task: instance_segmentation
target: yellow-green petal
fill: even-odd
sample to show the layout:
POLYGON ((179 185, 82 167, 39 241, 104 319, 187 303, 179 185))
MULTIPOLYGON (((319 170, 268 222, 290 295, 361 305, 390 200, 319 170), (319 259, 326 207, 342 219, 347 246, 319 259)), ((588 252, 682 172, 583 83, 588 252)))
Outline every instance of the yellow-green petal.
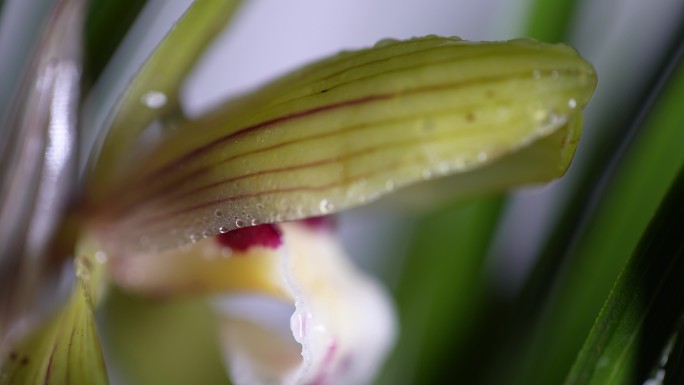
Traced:
POLYGON ((75 260, 76 280, 72 292, 66 304, 53 316, 37 329, 9 349, 0 359, 0 385, 12 385, 16 384, 29 385, 78 385, 82 384, 97 385, 108 385, 107 373, 101 350, 94 317, 94 308, 98 302, 102 272, 102 264, 95 259, 95 253, 83 250, 75 260))
MULTIPOLYGON (((562 175, 569 162, 579 128, 576 124, 597 83, 593 68, 572 49, 563 45, 550 45, 522 39, 504 42, 468 42, 453 38, 430 36, 406 41, 384 41, 370 49, 344 53, 299 70, 254 93, 222 107, 200 120, 189 122, 149 154, 128 175, 112 181, 105 197, 92 200, 87 212, 93 217, 103 242, 111 249, 133 251, 148 247, 165 248, 243 226, 331 213, 367 202, 399 188, 444 175, 475 172, 539 143, 557 156, 533 165, 536 182, 562 175)), ((531 180, 514 176, 527 173, 523 164, 488 177, 484 187, 506 187, 531 180)))

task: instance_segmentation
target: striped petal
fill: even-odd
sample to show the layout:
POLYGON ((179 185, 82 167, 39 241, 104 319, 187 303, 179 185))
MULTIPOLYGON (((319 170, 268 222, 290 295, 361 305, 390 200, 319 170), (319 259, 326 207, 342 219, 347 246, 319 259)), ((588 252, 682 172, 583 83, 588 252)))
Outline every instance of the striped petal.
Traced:
POLYGON ((41 326, 22 339, 0 358, 0 385, 10 385, 14 384, 31 385, 47 384, 56 385, 87 384, 104 385, 109 383, 106 369, 95 324, 94 309, 100 297, 103 266, 95 259, 96 253, 87 251, 82 247, 75 261, 76 280, 69 299, 61 309, 41 326))
MULTIPOLYGON (((578 133, 581 110, 591 97, 597 81, 592 67, 567 46, 544 44, 528 40, 474 44, 454 38, 428 37, 403 41, 384 41, 370 49, 343 53, 300 70, 248 96, 225 105, 201 119, 186 124, 142 160, 127 175, 110 181, 108 192, 100 199, 92 199, 87 210, 106 247, 131 253, 146 248, 167 248, 244 226, 327 214, 368 202, 393 190, 438 176, 472 174, 466 178, 472 185, 464 190, 490 190, 524 183, 544 181, 561 175, 569 164, 578 133), (506 159, 524 151, 543 155, 540 162, 506 163, 506 159), (482 177, 475 173, 489 169, 482 177)), ((450 194, 459 194, 458 184, 450 194)))

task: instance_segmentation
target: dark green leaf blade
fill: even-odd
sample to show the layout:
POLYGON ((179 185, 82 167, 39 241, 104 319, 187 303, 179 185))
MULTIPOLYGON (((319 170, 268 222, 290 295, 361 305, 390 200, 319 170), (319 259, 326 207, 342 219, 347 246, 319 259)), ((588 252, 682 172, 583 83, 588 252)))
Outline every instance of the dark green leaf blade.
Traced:
POLYGON ((554 282, 541 317, 535 321, 537 328, 525 338, 524 358, 514 370, 511 383, 522 384, 538 384, 557 383, 565 377, 592 324, 621 269, 634 251, 639 240, 684 162, 684 156, 680 144, 684 142, 684 133, 681 129, 684 113, 680 106, 684 91, 684 67, 681 63, 682 49, 671 60, 670 70, 663 75, 661 87, 655 87, 652 108, 641 116, 643 120, 633 123, 641 127, 623 153, 619 154, 602 194, 595 203, 595 209, 573 244, 564 251, 570 256, 563 275, 554 282))
POLYGON ((684 225, 684 207, 681 203, 681 198, 684 194, 684 167, 678 177, 641 240, 637 249, 614 287, 578 357, 566 381, 566 385, 586 385, 631 384, 642 383, 657 361, 675 327, 680 315, 684 309, 684 258, 684 238, 680 237, 684 225))
POLYGON ((90 2, 90 7, 86 21, 86 51, 85 66, 91 82, 96 81, 131 25, 145 5, 147 0, 122 1, 116 0, 94 0, 90 2))

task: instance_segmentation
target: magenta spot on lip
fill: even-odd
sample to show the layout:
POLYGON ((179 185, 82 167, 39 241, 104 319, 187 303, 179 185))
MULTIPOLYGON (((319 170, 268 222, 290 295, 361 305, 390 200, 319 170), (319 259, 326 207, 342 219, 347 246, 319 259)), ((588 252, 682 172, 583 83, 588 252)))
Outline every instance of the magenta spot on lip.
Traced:
POLYGON ((231 248, 236 251, 244 251, 253 246, 258 246, 270 248, 276 248, 282 244, 282 237, 280 231, 273 225, 267 224, 260 225, 236 229, 226 233, 217 235, 217 240, 220 245, 231 248))
POLYGON ((333 231, 336 226, 336 222, 333 217, 328 215, 329 216, 324 216, 312 217, 304 219, 299 222, 314 230, 318 230, 333 231))

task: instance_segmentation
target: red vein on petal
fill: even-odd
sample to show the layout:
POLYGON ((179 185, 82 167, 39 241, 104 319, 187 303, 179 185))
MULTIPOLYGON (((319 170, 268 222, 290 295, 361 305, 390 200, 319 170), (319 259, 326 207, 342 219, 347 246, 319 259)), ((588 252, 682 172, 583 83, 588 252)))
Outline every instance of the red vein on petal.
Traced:
MULTIPOLYGON (((192 158, 213 147, 242 135, 284 122, 348 106, 363 104, 367 102, 390 99, 402 95, 408 95, 447 89, 453 89, 485 82, 503 81, 526 75, 526 74, 510 74, 482 79, 478 79, 461 82, 425 87, 397 93, 376 95, 328 105, 265 121, 239 130, 199 147, 168 165, 154 172, 146 178, 158 178, 192 158)), ((230 157, 213 164, 201 167, 186 175, 175 181, 165 184, 149 193, 145 193, 135 200, 142 201, 145 197, 160 191, 168 191, 168 186, 192 179, 199 173, 206 171, 221 164, 240 157, 246 156, 273 148, 308 140, 315 139, 318 135, 301 138, 269 147, 247 152, 230 157)), ((580 70, 574 69, 558 72, 571 75, 580 73, 580 70)), ((337 132, 344 132, 346 129, 324 134, 321 136, 333 135, 337 132)), ((541 71, 548 75, 553 71, 541 71)), ((367 126, 362 124, 358 127, 363 128, 367 126)), ((127 211, 128 207, 124 206, 123 211, 127 211)), ((133 203, 133 207, 138 206, 133 203)), ((405 117, 402 119, 410 119, 405 117)))
MULTIPOLYGON (((391 145, 377 146, 367 148, 347 153, 341 156, 323 159, 317 161, 278 168, 259 171, 226 179, 216 181, 204 186, 178 194, 164 197, 166 199, 157 198, 165 203, 165 205, 173 205, 173 203, 205 190, 219 186, 251 178, 260 176, 286 173, 336 163, 340 161, 371 154, 386 150, 412 146, 416 143, 416 138, 409 138, 404 140, 391 143, 391 145)), ((433 135, 430 140, 421 141, 424 144, 439 142, 443 140, 447 140, 462 133, 445 132, 441 135, 433 135)), ((119 211, 115 217, 119 217, 123 215, 138 206, 134 205, 123 211, 119 211)), ((348 179, 350 180, 364 177, 358 175, 348 179)), ((150 201, 145 201, 145 203, 150 203, 150 201)))
POLYGON ((47 368, 46 368, 44 385, 49 385, 51 376, 51 372, 53 360, 56 351, 57 345, 57 340, 55 340, 55 344, 50 354, 50 355, 47 368))
MULTIPOLYGON (((387 100, 400 96, 417 94, 442 90, 455 89, 470 85, 482 84, 488 82, 508 80, 518 77, 531 77, 532 73, 525 72, 513 73, 474 79, 466 79, 451 83, 430 85, 402 91, 382 94, 371 95, 321 106, 271 119, 245 127, 226 135, 222 136, 196 148, 159 169, 150 173, 148 177, 157 177, 163 174, 171 172, 175 168, 192 158, 201 154, 211 148, 249 133, 282 123, 311 116, 320 113, 382 100, 387 100)), ((582 72, 578 69, 569 69, 561 71, 557 70, 540 71, 546 75, 555 72, 559 74, 577 74, 582 72)))

